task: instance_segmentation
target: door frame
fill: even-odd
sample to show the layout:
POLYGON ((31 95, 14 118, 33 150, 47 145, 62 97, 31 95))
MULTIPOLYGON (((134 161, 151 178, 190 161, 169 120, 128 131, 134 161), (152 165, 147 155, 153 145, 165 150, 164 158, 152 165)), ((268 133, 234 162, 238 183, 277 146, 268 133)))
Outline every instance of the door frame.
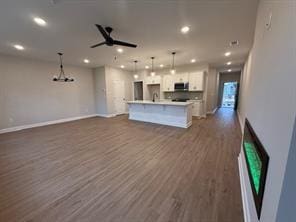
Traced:
POLYGON ((144 101, 144 81, 142 80, 134 80, 132 84, 133 84, 132 97, 133 100, 135 100, 135 83, 142 82, 143 99, 144 101))
POLYGON ((115 90, 114 89, 113 96, 113 107, 115 114, 115 115, 119 115, 126 114, 127 112, 127 107, 126 107, 127 105, 125 96, 126 92, 125 89, 126 91, 125 83, 126 85, 125 81, 121 80, 113 80, 113 84, 114 86, 115 82, 118 82, 123 83, 123 100, 122 100, 124 105, 124 109, 123 112, 118 112, 116 108, 115 99, 114 100, 115 96, 114 94, 115 90))
MULTIPOLYGON (((229 72, 222 71, 224 72, 219 72, 218 90, 217 95, 218 95, 217 102, 217 107, 220 108, 222 107, 222 103, 223 91, 224 82, 237 82, 238 86, 240 83, 241 78, 242 74, 242 71, 240 70, 237 71, 229 72)), ((239 90, 238 88, 237 95, 237 103, 239 103, 239 90)))
POLYGON ((236 110, 238 102, 237 103, 238 98, 239 82, 235 81, 225 81, 227 82, 223 82, 222 91, 221 104, 221 108, 223 103, 224 94, 225 86, 226 83, 236 83, 236 88, 234 102, 233 107, 223 107, 224 108, 233 108, 231 109, 236 110))

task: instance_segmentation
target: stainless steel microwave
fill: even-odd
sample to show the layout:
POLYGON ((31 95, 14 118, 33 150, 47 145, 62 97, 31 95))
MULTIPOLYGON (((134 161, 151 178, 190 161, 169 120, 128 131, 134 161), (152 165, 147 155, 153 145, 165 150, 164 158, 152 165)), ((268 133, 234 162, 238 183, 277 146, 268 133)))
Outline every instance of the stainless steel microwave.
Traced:
POLYGON ((175 83, 174 88, 175 91, 188 91, 189 89, 189 83, 187 82, 185 83, 175 83))

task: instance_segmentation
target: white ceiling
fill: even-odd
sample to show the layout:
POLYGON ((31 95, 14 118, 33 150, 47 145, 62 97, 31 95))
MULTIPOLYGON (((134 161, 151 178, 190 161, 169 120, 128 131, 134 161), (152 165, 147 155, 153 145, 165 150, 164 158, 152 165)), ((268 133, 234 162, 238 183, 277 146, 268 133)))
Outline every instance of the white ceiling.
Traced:
POLYGON ((190 59, 195 58, 202 63, 206 62, 216 67, 221 67, 229 60, 233 61, 234 65, 242 63, 245 59, 252 45, 253 39, 258 1, 254 0, 178 0, 103 0, 99 1, 89 0, 0 0, 0 52, 6 54, 17 55, 49 61, 58 61, 57 52, 61 51, 65 53, 65 63, 93 67, 108 65, 118 67, 122 64, 129 69, 133 68, 132 61, 136 59, 140 61, 138 67, 142 68, 146 65, 150 65, 150 56, 156 56, 155 65, 163 64, 169 66, 171 62, 170 52, 177 51, 176 60, 177 65, 190 63, 190 59), (138 44, 136 49, 124 48, 124 54, 118 54, 115 47, 102 46, 94 49, 89 49, 91 45, 101 42, 103 39, 94 25, 95 23, 115 28, 112 34, 114 38, 138 44), (48 24, 46 27, 40 27, 31 20, 36 16, 45 19, 48 24), (190 32, 185 35, 180 33, 180 28, 185 25, 190 26, 190 32), (13 49, 12 44, 22 44, 25 48, 24 52, 13 49), (230 47, 229 42, 233 40, 239 40, 239 46, 230 47), (227 51, 231 51, 232 55, 228 59, 223 55, 227 51), (87 65, 83 63, 83 58, 88 58, 91 62, 87 65), (118 60, 113 60, 116 55, 118 60))

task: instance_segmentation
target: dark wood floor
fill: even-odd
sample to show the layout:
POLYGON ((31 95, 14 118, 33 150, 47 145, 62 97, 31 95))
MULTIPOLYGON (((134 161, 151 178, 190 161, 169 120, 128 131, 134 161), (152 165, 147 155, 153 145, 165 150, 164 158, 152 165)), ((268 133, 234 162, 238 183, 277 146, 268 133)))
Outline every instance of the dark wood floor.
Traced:
POLYGON ((0 221, 6 222, 19 221, 33 221, 68 222, 77 221, 114 222, 209 222, 220 221, 238 222, 243 221, 237 158, 239 152, 241 136, 237 119, 233 112, 227 109, 221 109, 215 115, 203 120, 194 120, 191 128, 183 129, 153 124, 131 121, 125 115, 113 118, 92 118, 60 124, 31 129, 0 135, 0 221))

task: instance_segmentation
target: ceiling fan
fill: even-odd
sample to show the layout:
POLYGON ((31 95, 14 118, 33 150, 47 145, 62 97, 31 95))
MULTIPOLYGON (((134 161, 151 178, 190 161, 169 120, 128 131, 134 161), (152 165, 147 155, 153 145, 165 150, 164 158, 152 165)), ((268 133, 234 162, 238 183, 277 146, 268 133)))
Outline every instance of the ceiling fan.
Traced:
POLYGON ((137 45, 121 41, 113 39, 110 35, 113 30, 114 29, 110 27, 106 27, 104 28, 100 25, 96 24, 96 26, 102 35, 104 37, 105 41, 92 46, 89 48, 94 48, 99 46, 104 45, 110 46, 117 45, 123 46, 136 48, 137 46, 137 45))

